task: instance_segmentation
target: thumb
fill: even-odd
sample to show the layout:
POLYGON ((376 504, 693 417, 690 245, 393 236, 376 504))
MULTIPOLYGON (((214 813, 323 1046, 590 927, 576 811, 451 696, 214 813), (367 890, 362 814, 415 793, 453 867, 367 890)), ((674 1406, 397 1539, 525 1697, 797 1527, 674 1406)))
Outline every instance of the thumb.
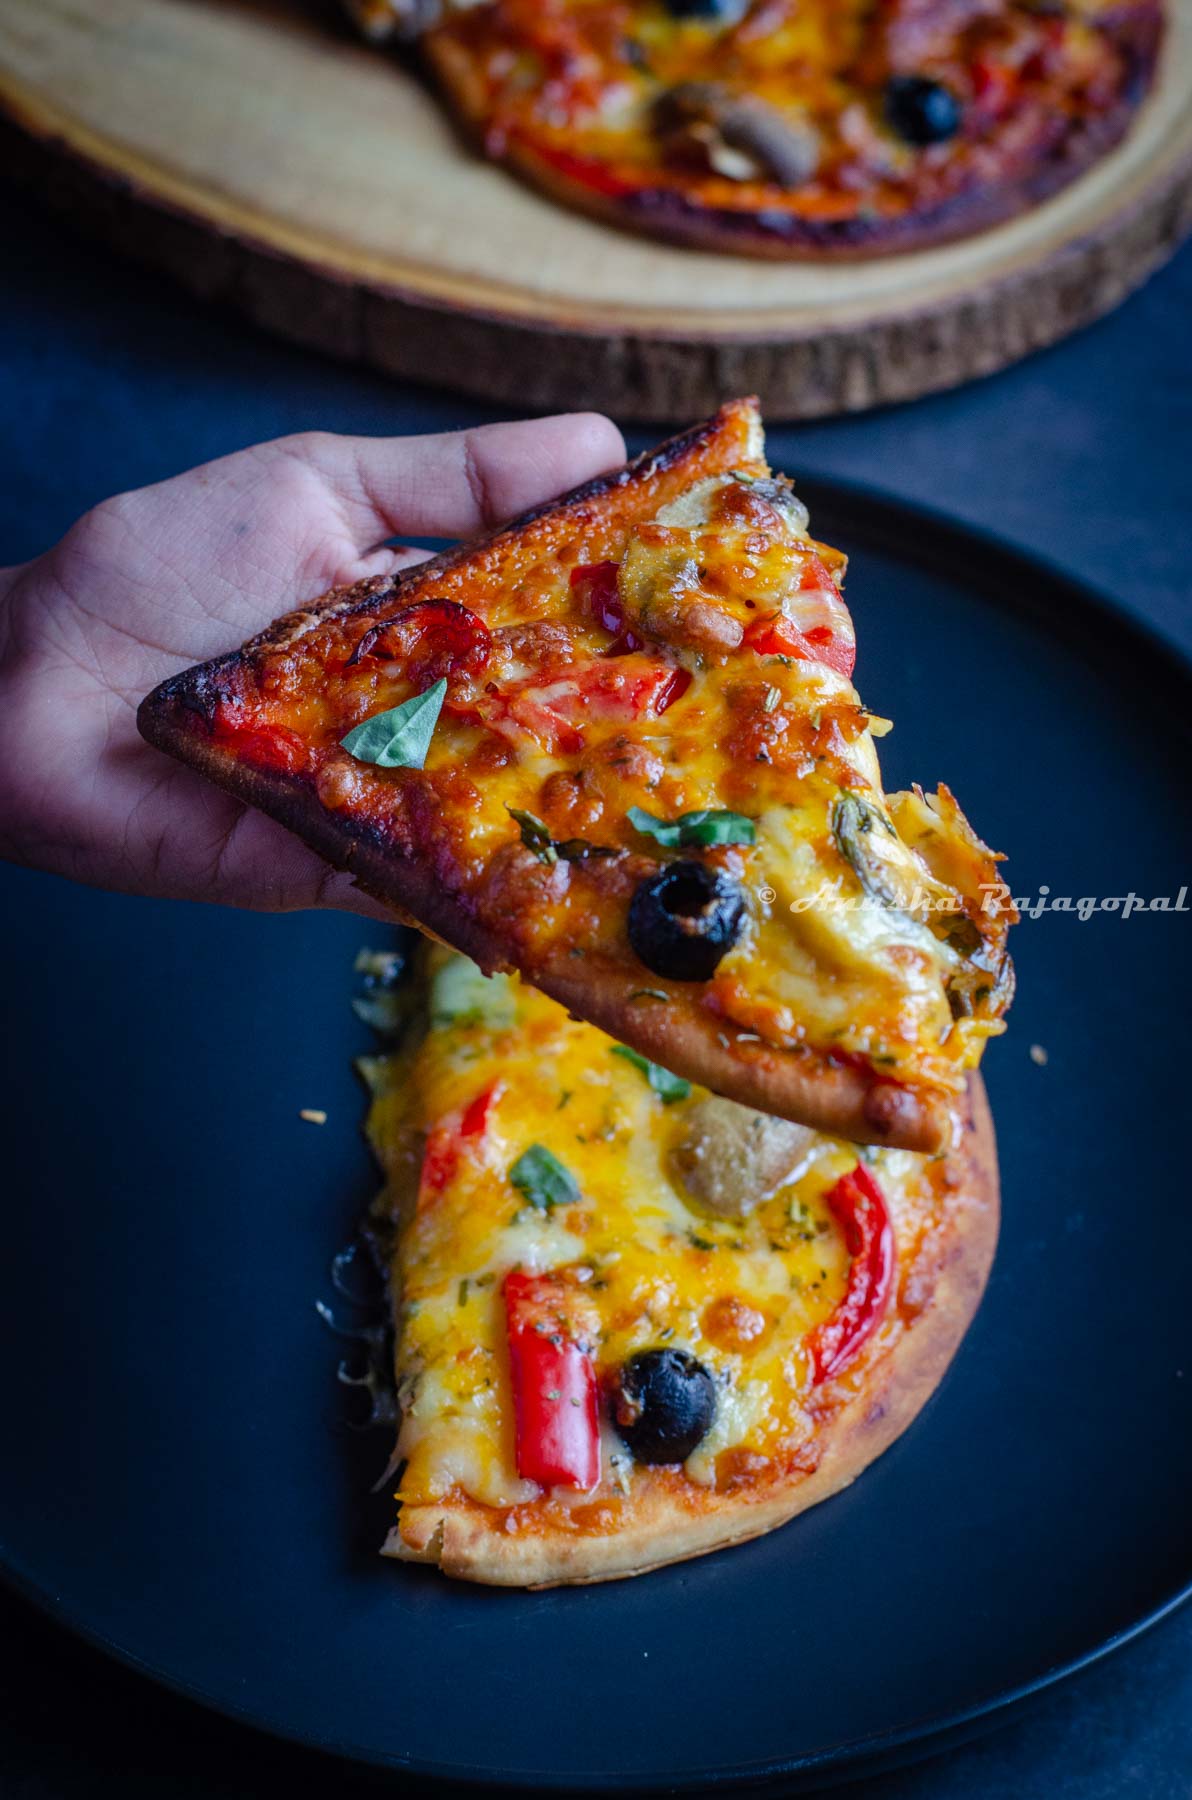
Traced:
POLYGON ((278 451, 304 456, 332 491, 359 548, 363 553, 390 535, 462 537, 490 528, 621 463, 626 453, 620 430, 600 414, 579 413, 483 426, 462 432, 414 438, 368 438, 315 433, 280 441, 278 451))

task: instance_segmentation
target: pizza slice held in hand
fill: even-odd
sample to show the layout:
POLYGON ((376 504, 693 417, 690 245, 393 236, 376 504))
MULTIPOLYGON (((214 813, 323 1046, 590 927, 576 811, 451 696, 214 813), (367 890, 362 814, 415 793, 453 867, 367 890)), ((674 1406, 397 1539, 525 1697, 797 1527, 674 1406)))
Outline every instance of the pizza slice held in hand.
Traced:
POLYGON ((993 855, 973 832, 947 788, 884 796, 874 746, 880 729, 852 687, 855 636, 840 590, 845 558, 809 536, 807 513, 785 479, 770 474, 755 406, 740 401, 657 450, 482 539, 391 578, 372 578, 294 612, 238 652, 168 680, 140 708, 145 737, 283 822, 371 893, 487 970, 511 970, 657 1064, 731 1099, 852 1140, 936 1151, 947 1142, 955 1103, 1011 998, 1007 906, 993 855))

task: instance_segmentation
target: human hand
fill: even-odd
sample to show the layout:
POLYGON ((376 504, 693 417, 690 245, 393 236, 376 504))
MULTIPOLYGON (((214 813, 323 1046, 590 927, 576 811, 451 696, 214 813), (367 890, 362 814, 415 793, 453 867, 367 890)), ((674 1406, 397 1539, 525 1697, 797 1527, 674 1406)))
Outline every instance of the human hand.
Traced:
POLYGON ((384 916, 384 910, 282 828, 152 749, 139 737, 134 717, 141 698, 169 674, 235 647, 277 616, 334 587, 420 560, 420 552, 383 547, 393 534, 467 537, 619 463, 625 450, 615 426, 597 415, 579 414, 420 438, 353 438, 313 432, 254 447, 154 486, 107 500, 86 515, 46 555, 0 576, 0 855, 102 887, 273 910, 329 905, 384 916))

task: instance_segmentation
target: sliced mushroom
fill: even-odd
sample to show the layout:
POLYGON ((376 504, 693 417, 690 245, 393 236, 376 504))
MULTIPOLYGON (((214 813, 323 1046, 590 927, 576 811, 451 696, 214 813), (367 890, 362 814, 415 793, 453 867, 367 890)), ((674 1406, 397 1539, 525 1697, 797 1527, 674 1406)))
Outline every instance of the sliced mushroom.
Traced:
POLYGON ((817 136, 808 124, 792 121, 759 100, 738 100, 721 119, 719 128, 728 145, 753 156, 764 172, 780 185, 789 188, 798 187, 812 178, 819 164, 820 148, 817 136))
POLYGON ((698 533, 648 524, 640 528, 631 538, 622 561, 619 586, 626 624, 642 635, 667 646, 680 655, 720 660, 740 645, 745 627, 728 609, 719 606, 701 592, 698 533))
POLYGON ((660 509, 653 522, 661 525, 691 530, 707 525, 724 516, 726 496, 730 504, 734 496, 742 491, 755 496, 774 509, 788 534, 795 538, 804 538, 809 528, 809 510, 795 494, 788 478, 783 475, 760 477, 734 472, 727 475, 706 478, 660 509))
POLYGON ((696 1208, 725 1219, 742 1219, 790 1178, 807 1155, 816 1135, 810 1128, 756 1112, 722 1098, 713 1096, 696 1102, 687 1112, 684 1135, 671 1151, 674 1168, 696 1208))
POLYGON ((798 187, 815 175, 821 151, 817 134, 807 122, 790 118, 766 102, 753 96, 736 94, 719 83, 689 82, 665 90, 655 102, 652 125, 669 153, 693 157, 733 179, 767 178, 786 188, 798 187))

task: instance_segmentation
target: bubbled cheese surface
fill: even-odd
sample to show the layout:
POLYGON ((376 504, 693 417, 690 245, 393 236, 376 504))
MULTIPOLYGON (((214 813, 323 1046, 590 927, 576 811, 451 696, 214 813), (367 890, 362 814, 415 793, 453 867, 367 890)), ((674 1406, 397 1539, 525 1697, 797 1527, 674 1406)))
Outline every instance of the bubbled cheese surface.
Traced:
MULTIPOLYGON (((748 823, 739 841, 689 851, 740 886, 745 925, 708 982, 670 984, 671 1021, 711 1025, 728 1048, 758 1040, 777 1049, 857 1058, 870 1073, 936 1094, 959 1091, 1004 1012, 1011 990, 1003 921, 985 911, 982 895, 999 887, 994 859, 950 799, 884 796, 873 736, 878 728, 850 681, 852 627, 839 590, 845 558, 807 535, 807 513, 785 482, 767 475, 750 438, 741 466, 670 491, 651 517, 624 520, 600 508, 508 537, 440 572, 430 609, 455 609, 444 629, 485 634, 484 667, 455 666, 422 768, 369 764, 342 748, 350 730, 426 691, 430 672, 386 641, 367 611, 312 616, 254 661, 254 693, 226 706, 220 727, 305 760, 322 806, 429 868, 509 962, 535 980, 561 967, 599 987, 605 966, 649 976, 629 933, 630 896, 662 858, 640 815, 670 823, 692 811, 734 812, 748 823), (524 835, 526 814, 539 839, 585 850, 545 866, 524 835), (847 843, 835 823, 842 801, 862 811, 847 843), (594 569, 612 588, 591 590, 594 569)), ((391 596, 379 602, 378 617, 403 619, 391 596)))
MULTIPOLYGON (((367 1065, 374 1096, 368 1130, 390 1178, 382 1205, 398 1223, 394 1263, 403 1502, 431 1503, 459 1493, 494 1508, 525 1506, 540 1490, 517 1475, 501 1283, 511 1268, 579 1270, 599 1322, 595 1362, 602 1385, 635 1352, 670 1344, 691 1352, 711 1371, 719 1388, 715 1423, 682 1470, 683 1480, 705 1492, 738 1478, 744 1452, 758 1469, 790 1466, 814 1428, 816 1406, 805 1340, 845 1293, 850 1259, 824 1196, 857 1159, 855 1147, 813 1135, 789 1182, 759 1202, 743 1193, 741 1219, 701 1212, 671 1155, 704 1091, 667 1105, 609 1038, 511 977, 442 987, 455 1016, 440 1015, 401 1052, 367 1065), (418 1172, 424 1133, 497 1084, 487 1130, 441 1191, 419 1197, 418 1172), (541 1211, 510 1183, 509 1168, 532 1143, 544 1146, 571 1172, 580 1200, 541 1211)), ((935 1204, 921 1157, 882 1151, 874 1164, 893 1214, 901 1252, 912 1248, 935 1204)), ((642 1476, 618 1438, 603 1402, 601 1494, 624 1496, 642 1476)), ((874 1346, 900 1330, 895 1311, 874 1346)), ((555 1490, 554 1504, 589 1504, 555 1490)))

